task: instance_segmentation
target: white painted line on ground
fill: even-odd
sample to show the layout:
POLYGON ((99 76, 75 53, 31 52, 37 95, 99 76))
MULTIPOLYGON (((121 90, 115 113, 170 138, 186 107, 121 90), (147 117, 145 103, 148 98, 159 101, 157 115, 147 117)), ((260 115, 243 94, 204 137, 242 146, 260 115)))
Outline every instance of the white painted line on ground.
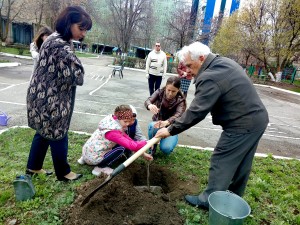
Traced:
POLYGON ((284 136, 273 135, 264 133, 263 136, 275 137, 278 138, 289 139, 296 140, 300 140, 300 138, 296 138, 292 137, 284 136))
POLYGON ((0 81, 0 84, 7 85, 13 85, 10 83, 1 83, 0 81))
MULTIPOLYGON (((184 145, 178 145, 176 146, 190 148, 200 150, 206 151, 205 150, 209 151, 213 151, 214 149, 215 148, 207 147, 194 146, 184 145)), ((272 155, 273 158, 280 159, 290 160, 295 159, 300 161, 300 159, 295 158, 287 157, 272 155)), ((255 153, 255 156, 258 157, 266 157, 270 156, 268 154, 260 153, 255 153)))
POLYGON ((9 62, 7 63, 0 63, 0 67, 12 67, 21 66, 21 63, 15 62, 9 62))
POLYGON ((76 110, 72 111, 77 114, 81 114, 93 116, 102 117, 108 116, 106 115, 97 114, 84 112, 75 111, 76 110))
MULTIPOLYGON (((114 97, 114 99, 122 100, 131 101, 135 101, 139 99, 134 99, 124 98, 118 97, 114 97)), ((106 99, 107 98, 110 96, 99 95, 95 95, 93 94, 92 96, 106 99)), ((143 100, 142 100, 143 102, 145 101, 143 100)), ((121 93, 120 91, 119 93, 121 93)))
MULTIPOLYGON (((82 99, 77 99, 74 101, 81 101, 93 103, 98 104, 104 105, 108 105, 117 106, 117 104, 107 103, 95 101, 82 99)), ((141 107, 133 106, 137 109, 144 109, 144 107, 141 107)), ((102 96, 100 96, 104 98, 106 97, 102 96)), ((97 95, 92 95, 95 96, 99 96, 97 95)), ((116 97, 115 99, 117 99, 116 97)))
POLYGON ((269 117, 276 118, 278 118, 286 120, 291 120, 295 121, 296 120, 300 120, 292 117, 285 117, 275 116, 269 115, 269 117))
POLYGON ((97 88, 89 93, 89 95, 94 95, 92 94, 102 88, 102 86, 103 86, 111 79, 111 75, 109 76, 108 76, 105 82, 97 88))
POLYGON ((101 77, 100 82, 101 81, 104 79, 104 76, 100 77, 102 76, 101 75, 96 75, 98 76, 94 79, 97 80, 99 79, 97 78, 101 77))
POLYGON ((267 130, 264 132, 272 133, 285 134, 286 134, 288 133, 276 131, 267 131, 267 130))
POLYGON ((277 126, 282 126, 296 128, 300 128, 299 126, 295 126, 287 124, 274 124, 277 126))
POLYGON ((188 129, 198 129, 209 130, 213 130, 222 132, 223 130, 220 128, 210 128, 200 127, 194 126, 188 129))
POLYGON ((3 91, 8 89, 14 87, 25 84, 28 84, 29 80, 28 82, 25 82, 17 84, 12 84, 9 86, 2 89, 0 89, 0 91, 3 91))
POLYGON ((10 104, 14 105, 18 105, 25 106, 28 104, 24 103, 20 103, 12 102, 4 101, 0 101, 0 103, 10 104))

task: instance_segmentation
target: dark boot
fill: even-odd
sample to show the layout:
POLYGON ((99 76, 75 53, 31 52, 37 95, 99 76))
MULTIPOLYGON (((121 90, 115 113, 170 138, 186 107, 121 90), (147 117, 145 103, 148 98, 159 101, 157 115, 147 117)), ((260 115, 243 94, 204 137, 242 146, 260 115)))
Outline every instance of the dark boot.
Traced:
POLYGON ((192 196, 194 195, 187 195, 186 194, 185 199, 187 202, 188 203, 193 206, 195 206, 203 209, 208 210, 209 206, 207 203, 203 202, 200 200, 198 195, 192 196))

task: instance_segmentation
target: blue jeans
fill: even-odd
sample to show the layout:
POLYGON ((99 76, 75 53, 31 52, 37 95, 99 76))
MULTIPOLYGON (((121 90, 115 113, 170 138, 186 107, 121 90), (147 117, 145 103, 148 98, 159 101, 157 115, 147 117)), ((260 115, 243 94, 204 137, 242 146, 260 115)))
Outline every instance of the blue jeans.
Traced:
MULTIPOLYGON (((169 155, 173 151, 176 146, 178 142, 178 135, 173 135, 175 136, 166 137, 168 138, 161 139, 160 144, 160 150, 165 154, 169 155)), ((159 129, 160 128, 154 128, 154 124, 156 123, 155 121, 150 123, 149 122, 148 129, 148 135, 149 139, 153 138, 159 129)))

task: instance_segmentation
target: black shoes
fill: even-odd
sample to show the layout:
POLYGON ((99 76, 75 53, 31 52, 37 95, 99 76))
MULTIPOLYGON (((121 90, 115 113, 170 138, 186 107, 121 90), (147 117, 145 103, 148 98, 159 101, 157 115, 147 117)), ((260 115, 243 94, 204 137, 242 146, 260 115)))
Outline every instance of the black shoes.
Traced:
POLYGON ((207 210, 209 209, 209 208, 208 204, 203 202, 200 200, 198 195, 195 196, 191 195, 187 195, 186 194, 185 199, 187 202, 188 203, 193 206, 207 210))
POLYGON ((67 179, 69 178, 63 177, 57 178, 58 181, 62 181, 66 182, 73 181, 77 180, 83 176, 82 174, 76 174, 76 177, 72 179, 67 179))
POLYGON ((45 170, 45 173, 37 173, 32 171, 28 169, 26 169, 26 174, 30 175, 31 176, 41 174, 45 174, 47 176, 54 174, 52 173, 54 172, 45 170))

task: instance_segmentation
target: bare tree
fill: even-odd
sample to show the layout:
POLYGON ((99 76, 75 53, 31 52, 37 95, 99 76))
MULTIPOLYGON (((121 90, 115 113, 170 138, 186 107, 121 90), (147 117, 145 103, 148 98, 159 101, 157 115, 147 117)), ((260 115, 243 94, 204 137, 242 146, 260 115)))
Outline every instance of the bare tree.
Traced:
POLYGON ((141 21, 137 24, 137 28, 135 33, 134 34, 133 38, 135 43, 139 46, 150 47, 153 43, 153 33, 154 24, 155 20, 153 16, 153 2, 151 1, 149 1, 145 7, 148 9, 144 12, 145 15, 141 21))
POLYGON ((165 37, 166 39, 170 41, 178 47, 176 48, 181 48, 189 42, 189 36, 192 31, 190 29, 191 12, 191 8, 183 4, 182 4, 175 10, 171 16, 167 21, 167 26, 169 30, 169 35, 165 37))
POLYGON ((116 38, 121 47, 122 47, 123 51, 127 52, 130 46, 131 41, 137 29, 139 23, 145 19, 146 15, 147 6, 150 0, 107 0, 107 3, 111 11, 112 15, 112 19, 111 24, 114 28, 116 38))

